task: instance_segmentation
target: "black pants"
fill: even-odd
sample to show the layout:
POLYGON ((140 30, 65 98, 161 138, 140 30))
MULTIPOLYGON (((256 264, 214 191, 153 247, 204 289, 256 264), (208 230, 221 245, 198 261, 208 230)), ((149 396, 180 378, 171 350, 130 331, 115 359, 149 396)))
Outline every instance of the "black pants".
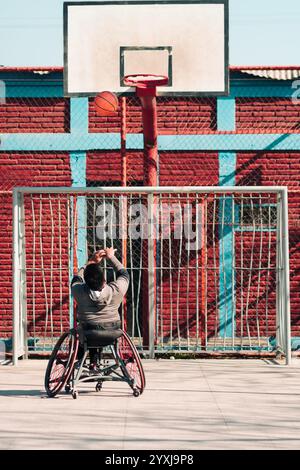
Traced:
POLYGON ((91 365, 97 365, 98 363, 101 359, 102 348, 89 348, 89 352, 90 362, 91 365))
MULTIPOLYGON (((121 328, 121 321, 116 321, 118 322, 109 322, 95 325, 91 324, 83 324, 81 325, 84 331, 85 330, 117 330, 121 328)), ((102 348, 101 347, 97 348, 93 347, 94 348, 88 348, 89 352, 90 362, 90 364, 97 364, 101 357, 102 348)), ((78 356, 77 356, 79 360, 83 358, 84 353, 84 349, 82 345, 79 345, 78 352, 78 356)))
MULTIPOLYGON (((88 351, 89 349, 90 364, 97 364, 101 357, 102 348, 89 348, 88 351)), ((80 343, 78 349, 77 359, 80 360, 83 358, 84 354, 84 348, 80 343)))

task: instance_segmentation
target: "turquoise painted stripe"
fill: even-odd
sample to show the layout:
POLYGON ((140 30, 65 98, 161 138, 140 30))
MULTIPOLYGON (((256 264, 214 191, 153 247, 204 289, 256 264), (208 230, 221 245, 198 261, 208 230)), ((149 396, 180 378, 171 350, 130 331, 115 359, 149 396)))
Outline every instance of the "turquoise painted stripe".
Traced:
MULTIPOLYGON (((234 244, 234 234, 232 225, 232 221, 234 212, 233 197, 227 197, 220 201, 219 210, 219 221, 221 222, 219 226, 219 288, 219 336, 223 338, 232 337, 235 333, 235 307, 234 303, 235 287, 235 278, 233 274, 234 244)), ((235 100, 231 97, 221 98, 217 99, 217 122, 218 130, 227 131, 235 130, 235 100)), ((219 186, 235 186, 236 162, 236 154, 232 152, 219 152, 219 186)))
MULTIPOLYGON (((232 337, 235 330, 235 306, 234 302, 235 288, 235 278, 233 274, 234 244, 234 230, 232 226, 232 222, 234 213, 234 202, 231 196, 221 201, 219 207, 219 220, 221 224, 219 228, 219 245, 220 267, 219 271, 220 275, 219 283, 220 295, 219 316, 220 328, 219 337, 232 337)), ((236 153, 219 153, 219 186, 235 186, 236 158, 236 153)))
POLYGON ((219 185, 222 186, 235 186, 236 163, 236 154, 234 153, 224 153, 220 152, 219 155, 219 185))
POLYGON ((88 117, 89 109, 89 103, 88 98, 70 98, 70 131, 72 135, 77 136, 86 135, 88 134, 89 120, 89 115, 88 117))
MULTIPOLYGON (((87 235, 86 231, 87 219, 86 198, 80 195, 77 199, 77 209, 78 231, 78 237, 77 258, 79 267, 85 264, 87 259, 87 235)), ((70 154, 70 160, 72 180, 72 187, 86 187, 86 153, 75 152, 70 154)))
MULTIPOLYGON (((300 142, 300 134, 223 134, 221 135, 204 135, 160 136, 158 142, 160 151, 167 150, 206 151, 221 151, 226 152, 249 151, 271 150, 286 151, 299 150, 300 142)), ((128 146, 131 148, 130 136, 128 136, 128 146)))
POLYGON ((250 81, 241 80, 231 82, 230 93, 230 98, 266 98, 270 97, 285 98, 290 98, 296 90, 292 88, 292 82, 287 82, 283 85, 281 84, 276 86, 272 85, 268 82, 261 81, 254 86, 250 81))
MULTIPOLYGON (((159 151, 216 151, 227 152, 250 151, 295 151, 300 149, 300 134, 224 134, 222 135, 193 135, 159 136, 158 141, 159 151)), ((85 152, 93 150, 120 150, 120 135, 115 133, 103 134, 34 134, 36 133, 28 134, 19 133, 17 134, 0 134, 0 151, 54 151, 69 152, 78 151, 85 152)), ((127 136, 127 148, 130 150, 143 150, 143 136, 132 134, 127 136)))
POLYGON ((27 134, 23 133, 13 134, 0 134, 1 141, 0 148, 1 151, 64 151, 66 152, 79 151, 83 152, 96 149, 100 149, 107 150, 120 148, 120 134, 86 134, 77 132, 72 134, 43 134, 35 133, 27 134))
POLYGON ((12 85, 8 82, 4 80, 6 84, 6 97, 9 98, 63 98, 64 96, 63 84, 42 84, 33 82, 29 82, 12 85))
POLYGON ((217 129, 220 131, 234 131, 236 123, 236 111, 235 100, 231 97, 222 97, 217 99, 217 129))
POLYGON ((71 151, 85 151, 97 149, 107 150, 120 148, 120 134, 85 134, 81 133, 69 134, 40 134, 36 133, 28 134, 19 133, 17 134, 0 134, 1 140, 0 150, 3 151, 71 151))
MULTIPOLYGON (((89 107, 87 98, 72 98, 70 101, 70 125, 71 135, 77 138, 85 138, 88 132, 88 109, 89 107)), ((77 199, 77 250, 76 254, 78 266, 82 266, 87 262, 87 214, 86 197, 80 196, 77 199)), ((86 152, 78 151, 70 152, 70 164, 72 183, 72 187, 86 187, 86 152)), ((70 296, 70 325, 73 326, 74 317, 73 312, 73 300, 70 296)), ((70 255, 73 258, 71 266, 73 266, 74 260, 74 250, 70 255)), ((74 247, 74 240, 71 240, 71 246, 74 247)))
MULTIPOLYGON (((70 119, 71 134, 78 138, 83 137, 84 139, 88 132, 88 117, 89 107, 88 98, 71 98, 70 103, 70 119)), ((78 197, 77 206, 78 228, 78 249, 77 253, 78 265, 81 266, 86 263, 87 255, 87 246, 86 219, 87 215, 86 202, 86 197, 78 197)), ((86 153, 81 151, 79 151, 70 153, 70 160, 72 180, 72 187, 86 187, 86 153)))

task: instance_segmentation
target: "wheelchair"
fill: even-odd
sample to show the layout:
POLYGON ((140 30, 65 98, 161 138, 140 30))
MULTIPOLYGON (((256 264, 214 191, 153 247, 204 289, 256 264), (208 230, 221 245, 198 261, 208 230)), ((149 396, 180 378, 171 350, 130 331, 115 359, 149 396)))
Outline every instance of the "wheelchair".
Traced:
POLYGON ((65 393, 72 395, 73 399, 78 399, 78 384, 85 382, 91 382, 96 383, 95 388, 97 392, 101 391, 104 382, 109 381, 119 381, 126 382, 132 390, 133 396, 138 397, 143 393, 146 384, 144 372, 138 351, 127 334, 122 330, 111 330, 103 332, 102 330, 85 331, 81 333, 76 327, 64 333, 58 340, 50 357, 45 374, 45 387, 48 397, 53 398, 64 389, 65 393), (91 348, 100 349, 101 352, 103 348, 110 350, 110 360, 105 360, 101 359, 96 371, 90 371, 87 362, 88 355, 91 348), (79 344, 83 345, 83 353, 81 358, 78 358, 78 354, 79 344))

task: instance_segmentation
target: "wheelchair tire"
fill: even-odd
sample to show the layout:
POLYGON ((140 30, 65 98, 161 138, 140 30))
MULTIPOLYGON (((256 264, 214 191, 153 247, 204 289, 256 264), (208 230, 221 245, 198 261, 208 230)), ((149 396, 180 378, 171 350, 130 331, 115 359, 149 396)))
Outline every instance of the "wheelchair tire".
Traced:
POLYGON ((132 385, 133 390, 137 390, 139 393, 139 395, 142 394, 146 384, 145 376, 142 363, 138 352, 136 348, 127 334, 124 331, 122 335, 118 340, 117 347, 117 352, 122 362, 121 367, 123 374, 135 382, 132 385))
POLYGON ((45 375, 45 388, 48 396, 52 398, 58 394, 68 381, 73 370, 73 369, 77 354, 79 342, 77 332, 74 330, 70 330, 62 335, 57 342, 53 350, 49 360, 45 375))

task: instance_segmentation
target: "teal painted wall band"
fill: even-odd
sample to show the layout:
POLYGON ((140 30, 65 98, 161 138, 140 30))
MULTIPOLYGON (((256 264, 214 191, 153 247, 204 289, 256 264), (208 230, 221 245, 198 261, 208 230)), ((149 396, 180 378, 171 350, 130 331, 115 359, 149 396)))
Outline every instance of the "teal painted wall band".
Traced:
MULTIPOLYGON (((219 202, 219 220, 221 223, 219 226, 219 336, 223 338, 231 338, 235 336, 236 325, 235 324, 235 278, 233 270, 234 250, 234 230, 232 223, 234 216, 234 200, 230 196, 219 202)), ((231 96, 226 98, 218 98, 217 103, 217 122, 218 130, 223 131, 230 131, 235 130, 235 118, 236 114, 235 109, 235 100, 231 96)), ((236 154, 232 152, 219 152, 219 186, 235 186, 236 164, 236 154)))
POLYGON ((64 97, 63 86, 62 84, 57 85, 47 84, 41 84, 33 82, 31 83, 21 83, 14 85, 6 82, 6 97, 9 98, 62 98, 64 97))
POLYGON ((58 151, 65 152, 80 151, 84 152, 97 149, 110 150, 114 149, 119 151, 120 147, 120 134, 89 134, 81 132, 76 132, 74 133, 57 134, 49 133, 34 133, 28 134, 24 133, 6 134, 0 134, 0 151, 58 151))
MULTIPOLYGON (((188 151, 212 151, 234 152, 243 151, 247 152, 266 151, 295 151, 300 149, 300 133, 296 134, 248 134, 244 134, 221 134, 185 135, 171 136, 163 135, 158 138, 159 151, 169 150, 188 151)), ((132 148, 130 135, 128 137, 128 147, 132 148)))
POLYGON ((217 127, 218 131, 234 131, 236 126, 236 112, 235 99, 231 97, 221 97, 217 99, 217 127))
MULTIPOLYGON (((233 270, 234 250, 235 250, 234 241, 234 231, 233 222, 235 218, 234 199, 230 196, 219 202, 219 221, 222 221, 219 231, 219 252, 220 262, 219 275, 220 273, 219 286, 220 290, 219 295, 220 307, 219 305, 220 336, 232 338, 234 336, 236 328, 235 323, 235 278, 233 270)), ((235 186, 236 162, 236 153, 219 153, 219 186, 235 186)))
POLYGON ((221 152, 219 154, 219 185, 222 186, 235 186, 236 166, 236 155, 235 153, 221 152))
MULTIPOLYGON (((70 125, 71 135, 78 139, 83 138, 88 134, 88 118, 89 106, 87 98, 72 98, 70 101, 70 125)), ((77 199, 77 204, 76 208, 77 214, 77 250, 76 254, 78 267, 82 266, 86 263, 87 259, 87 214, 86 197, 80 195, 77 199)), ((72 187, 86 187, 86 161, 87 159, 86 152, 78 151, 70 152, 70 167, 71 171, 72 187)), ((70 325, 73 326, 74 317, 73 312, 73 300, 70 296, 70 325)), ((74 263, 74 248, 71 252, 71 269, 74 263)), ((71 240, 71 247, 74 247, 74 240, 71 240)), ((74 200, 70 202, 74 205, 74 200)), ((73 272, 69 274, 73 277, 73 272)))
MULTIPOLYGON (((85 264, 87 260, 87 234, 86 232, 87 218, 86 197, 80 195, 77 199, 77 217, 78 235, 77 258, 79 267, 85 264)), ((72 180, 72 187, 86 187, 86 153, 75 152, 70 154, 70 161, 72 180)))
POLYGON ((70 98, 70 133, 74 136, 80 137, 82 135, 87 135, 89 131, 89 102, 88 98, 70 98))
MULTIPOLYGON (((296 134, 251 134, 247 134, 191 135, 163 135, 158 138, 158 143, 159 151, 189 151, 234 152, 279 151, 299 151, 300 145, 300 133, 296 134)), ((27 151, 35 152, 46 151, 70 152, 77 151, 85 152, 95 150, 111 150, 120 151, 120 135, 115 133, 101 134, 38 134, 34 133, 30 134, 17 133, 15 134, 0 134, 0 151, 10 152, 27 151)), ((143 135, 129 134, 127 137, 127 149, 143 151, 143 135)))
POLYGON ((271 84, 270 81, 257 81, 255 86, 252 80, 244 80, 242 79, 233 81, 231 86, 230 93, 230 98, 266 98, 270 97, 281 98, 291 98, 296 90, 292 88, 292 82, 287 82, 284 84, 278 82, 278 85, 271 84))
MULTIPOLYGON (((89 105, 88 98, 70 98, 70 116, 71 120, 70 125, 71 134, 77 139, 84 138, 88 132, 88 121, 89 105)), ((86 227, 87 223, 86 202, 86 197, 78 197, 77 204, 78 230, 78 248, 77 257, 79 266, 86 264, 87 254, 87 238, 86 227)), ((86 187, 86 153, 79 151, 70 153, 70 160, 72 183, 72 187, 86 187)))

